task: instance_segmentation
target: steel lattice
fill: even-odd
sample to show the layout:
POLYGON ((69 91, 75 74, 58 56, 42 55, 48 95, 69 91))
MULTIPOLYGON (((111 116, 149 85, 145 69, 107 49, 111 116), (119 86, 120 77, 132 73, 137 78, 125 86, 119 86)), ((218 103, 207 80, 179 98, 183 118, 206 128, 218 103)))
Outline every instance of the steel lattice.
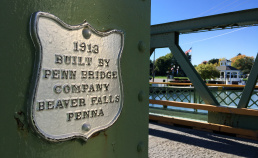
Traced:
MULTIPOLYGON (((150 86, 150 99, 159 100, 166 100, 183 102, 194 103, 199 103, 204 104, 203 100, 197 92, 192 88, 184 88, 164 87, 154 87, 150 86)), ((220 105, 228 106, 237 107, 238 104, 242 95, 242 91, 238 90, 211 90, 212 93, 216 98, 220 105)), ((250 99, 248 106, 248 108, 257 109, 258 107, 258 91, 254 91, 250 99)))

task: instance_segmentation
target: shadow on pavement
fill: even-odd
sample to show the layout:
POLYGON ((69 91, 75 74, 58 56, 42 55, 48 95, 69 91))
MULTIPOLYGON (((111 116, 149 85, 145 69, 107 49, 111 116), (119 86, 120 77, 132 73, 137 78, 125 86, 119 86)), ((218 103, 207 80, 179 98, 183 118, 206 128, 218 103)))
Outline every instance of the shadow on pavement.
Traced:
POLYGON ((182 142, 183 143, 213 150, 230 154, 238 156, 251 157, 258 157, 258 147, 256 146, 249 145, 249 144, 253 144, 257 145, 258 143, 257 141, 249 140, 235 137, 231 137, 212 133, 201 131, 191 129, 183 128, 172 126, 162 125, 154 123, 151 123, 155 125, 161 126, 164 128, 175 130, 181 133, 186 133, 184 134, 186 135, 175 132, 164 131, 160 129, 154 129, 150 127, 149 130, 149 135, 151 135, 157 137, 168 139, 172 141, 182 142), (201 138, 198 138, 193 136, 197 136, 201 138))

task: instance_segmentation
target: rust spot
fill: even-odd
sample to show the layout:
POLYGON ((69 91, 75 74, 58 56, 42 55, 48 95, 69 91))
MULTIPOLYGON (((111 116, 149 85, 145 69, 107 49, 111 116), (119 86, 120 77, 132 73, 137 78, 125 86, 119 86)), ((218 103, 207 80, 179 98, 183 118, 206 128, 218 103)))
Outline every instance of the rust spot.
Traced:
POLYGON ((94 133, 91 137, 93 138, 99 135, 100 133, 101 132, 98 132, 94 133))
POLYGON ((20 119, 14 116, 15 121, 16 119, 17 126, 19 130, 24 130, 24 122, 23 124, 21 120, 20 122, 20 119))
POLYGON ((107 143, 108 134, 107 136, 106 131, 104 131, 105 140, 107 143))
POLYGON ((24 115, 24 112, 20 111, 18 111, 17 114, 21 116, 24 115))
POLYGON ((107 136, 106 131, 104 131, 104 136, 107 137, 108 135, 107 136))
POLYGON ((17 126, 19 130, 24 130, 24 125, 23 121, 24 119, 24 115, 25 115, 23 111, 17 111, 19 112, 15 112, 14 119, 16 120, 17 126))

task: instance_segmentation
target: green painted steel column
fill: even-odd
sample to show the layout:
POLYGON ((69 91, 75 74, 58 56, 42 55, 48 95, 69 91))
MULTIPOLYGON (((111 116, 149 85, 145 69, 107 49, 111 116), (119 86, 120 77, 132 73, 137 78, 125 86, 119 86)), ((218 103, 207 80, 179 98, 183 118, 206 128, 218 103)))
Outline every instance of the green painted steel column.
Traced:
POLYGON ((1 37, 0 57, 1 63, 1 110, 0 114, 2 126, 1 125, 0 149, 1 157, 63 157, 92 157, 96 158, 109 157, 125 158, 148 157, 148 102, 149 86, 148 82, 150 31, 150 0, 136 0, 130 1, 124 0, 120 1, 112 0, 76 0, 70 1, 56 0, 34 1, 33 0, 23 1, 13 0, 15 1, 4 0, 0 2, 1 18, 1 23, 0 27, 1 37), (29 27, 30 18, 31 14, 38 11, 48 12, 58 17, 69 25, 77 25, 81 23, 85 20, 90 23, 92 27, 99 31, 106 31, 114 29, 120 30, 124 32, 124 47, 121 59, 121 68, 124 96, 124 103, 122 111, 118 119, 112 126, 105 130, 100 132, 89 138, 87 142, 80 139, 76 139, 64 141, 57 143, 50 142, 41 138, 35 133, 33 133, 27 121, 28 117, 28 107, 29 89, 33 72, 33 67, 35 63, 35 50, 30 36, 29 27))

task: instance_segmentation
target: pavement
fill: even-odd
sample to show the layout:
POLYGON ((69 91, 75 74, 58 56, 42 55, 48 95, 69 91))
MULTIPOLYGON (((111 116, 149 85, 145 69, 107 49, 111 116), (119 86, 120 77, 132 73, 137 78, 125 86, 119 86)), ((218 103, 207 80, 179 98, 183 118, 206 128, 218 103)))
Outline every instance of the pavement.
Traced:
POLYGON ((258 158, 258 141, 241 138, 208 132, 196 130, 192 129, 166 125, 149 122, 149 158, 163 158, 186 157, 196 157, 200 158, 205 157, 205 158, 210 157, 224 157, 228 158, 235 157, 254 157, 258 158))

